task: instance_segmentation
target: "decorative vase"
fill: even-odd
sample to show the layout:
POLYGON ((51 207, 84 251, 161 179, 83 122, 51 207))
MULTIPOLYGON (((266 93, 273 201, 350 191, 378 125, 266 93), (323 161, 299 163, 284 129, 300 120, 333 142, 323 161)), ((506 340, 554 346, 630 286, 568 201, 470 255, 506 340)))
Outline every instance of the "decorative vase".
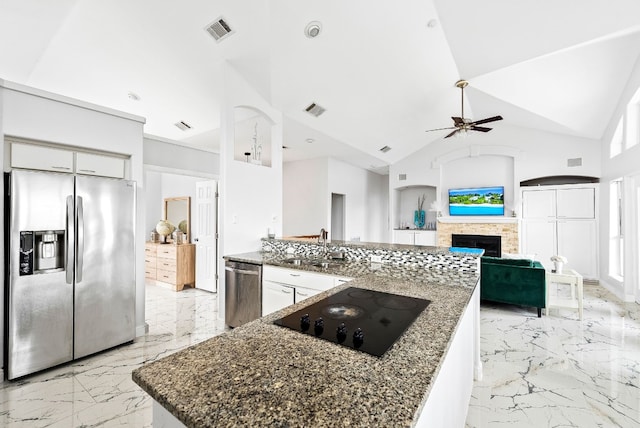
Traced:
POLYGON ((417 210, 415 211, 414 212, 414 224, 416 228, 420 229, 424 228, 425 222, 425 211, 423 210, 417 210))
POLYGON ((564 263, 561 261, 554 261, 555 269, 555 273, 560 274, 564 273, 563 272, 563 269, 564 263))

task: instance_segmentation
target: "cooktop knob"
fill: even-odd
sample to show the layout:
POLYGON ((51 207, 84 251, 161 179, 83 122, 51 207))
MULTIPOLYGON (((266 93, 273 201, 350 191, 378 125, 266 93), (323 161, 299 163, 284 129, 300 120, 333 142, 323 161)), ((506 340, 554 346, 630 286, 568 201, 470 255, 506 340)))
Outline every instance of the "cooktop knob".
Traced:
POLYGON ((337 338, 340 343, 344 341, 347 335, 347 329, 344 323, 342 323, 337 327, 336 334, 337 338))
POLYGON ((354 332, 353 337, 353 342, 355 347, 359 347, 363 343, 364 339, 364 333, 361 328, 357 328, 354 332))
POLYGON ((324 320, 320 317, 316 319, 314 323, 314 333, 318 336, 322 334, 324 329, 324 320))
POLYGON ((308 314, 304 314, 301 318, 300 323, 301 330, 306 332, 309 329, 310 325, 310 319, 308 314))

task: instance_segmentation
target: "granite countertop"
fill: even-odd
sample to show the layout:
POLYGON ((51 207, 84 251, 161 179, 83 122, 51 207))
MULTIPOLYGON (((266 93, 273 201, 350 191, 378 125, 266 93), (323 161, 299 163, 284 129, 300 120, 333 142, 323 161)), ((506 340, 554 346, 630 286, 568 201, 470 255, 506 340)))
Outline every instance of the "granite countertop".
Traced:
POLYGON ((452 286, 475 287, 477 277, 471 272, 466 275, 458 270, 443 270, 427 269, 419 267, 405 267, 399 268, 395 265, 386 263, 382 264, 373 264, 369 262, 353 261, 342 261, 334 260, 330 268, 322 268, 307 264, 296 265, 286 262, 286 260, 297 256, 278 253, 260 252, 249 252, 225 256, 224 259, 262 265, 266 264, 290 269, 306 271, 351 278, 357 278, 368 275, 417 281, 424 283, 452 286))
MULTIPOLYGON (((477 273, 455 272, 431 269, 395 269, 361 271, 357 279, 157 361, 144 365, 133 372, 133 380, 177 418, 189 427, 263 426, 410 426, 418 415, 448 347, 449 341, 468 303, 478 279, 477 273), (352 286, 432 300, 430 305, 387 352, 380 358, 274 325, 273 321, 343 289, 352 286)), ((231 258, 257 263, 277 264, 276 258, 267 253, 245 253, 231 258)), ((345 265, 361 265, 359 269, 366 269, 364 263, 345 263, 345 265)))

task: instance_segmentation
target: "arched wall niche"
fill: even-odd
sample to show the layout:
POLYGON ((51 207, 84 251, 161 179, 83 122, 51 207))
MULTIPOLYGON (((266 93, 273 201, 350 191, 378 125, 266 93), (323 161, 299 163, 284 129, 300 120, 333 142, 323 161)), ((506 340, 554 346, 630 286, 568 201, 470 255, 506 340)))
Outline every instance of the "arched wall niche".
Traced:
POLYGON ((517 160, 522 157, 522 151, 509 146, 488 146, 472 145, 467 147, 451 151, 435 159, 432 166, 440 170, 440 182, 439 203, 444 216, 448 215, 448 190, 473 187, 504 186, 505 215, 510 216, 517 208, 519 204, 519 184, 516 180, 516 170, 517 160))
POLYGON ((260 166, 271 167, 273 157, 272 128, 275 122, 269 115, 256 107, 244 105, 234 106, 234 160, 249 163, 260 166))

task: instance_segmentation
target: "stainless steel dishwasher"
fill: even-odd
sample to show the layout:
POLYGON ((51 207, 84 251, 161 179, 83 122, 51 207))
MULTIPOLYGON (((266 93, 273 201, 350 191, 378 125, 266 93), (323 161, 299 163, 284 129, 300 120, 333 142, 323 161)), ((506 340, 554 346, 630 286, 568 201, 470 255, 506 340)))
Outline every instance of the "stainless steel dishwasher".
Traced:
POLYGON ((256 319, 261 316, 261 311, 262 265, 227 260, 225 264, 225 323, 231 327, 237 327, 256 319))

